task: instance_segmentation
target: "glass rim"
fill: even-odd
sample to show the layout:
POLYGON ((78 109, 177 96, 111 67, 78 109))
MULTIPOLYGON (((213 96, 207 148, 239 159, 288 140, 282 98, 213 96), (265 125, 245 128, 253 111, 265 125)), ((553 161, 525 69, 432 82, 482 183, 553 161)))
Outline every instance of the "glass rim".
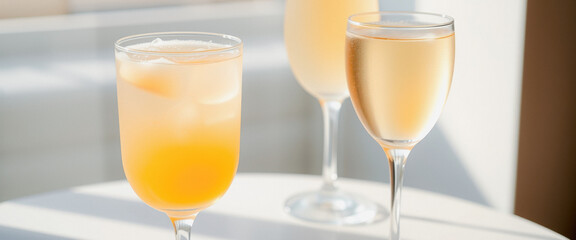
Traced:
POLYGON ((204 32, 186 31, 176 31, 174 32, 156 32, 140 34, 136 34, 123 37, 119 39, 115 42, 115 49, 124 52, 136 54, 156 55, 169 56, 185 56, 203 54, 210 54, 224 52, 229 51, 240 48, 243 44, 242 40, 239 38, 231 35, 219 33, 204 32), (231 40, 235 42, 232 46, 228 46, 210 49, 193 51, 177 52, 162 51, 146 50, 134 49, 124 46, 120 45, 126 41, 144 38, 165 36, 194 36, 192 35, 209 36, 218 37, 231 40))
POLYGON ((445 27, 450 26, 454 24, 454 20, 451 16, 444 14, 425 12, 399 11, 376 11, 372 12, 365 12, 353 14, 348 17, 348 23, 356 26, 363 27, 367 27, 385 29, 428 29, 445 27), (366 16, 368 15, 418 15, 433 16, 442 18, 448 21, 447 22, 438 24, 426 24, 411 26, 396 26, 379 24, 360 22, 352 19, 359 16, 366 16))

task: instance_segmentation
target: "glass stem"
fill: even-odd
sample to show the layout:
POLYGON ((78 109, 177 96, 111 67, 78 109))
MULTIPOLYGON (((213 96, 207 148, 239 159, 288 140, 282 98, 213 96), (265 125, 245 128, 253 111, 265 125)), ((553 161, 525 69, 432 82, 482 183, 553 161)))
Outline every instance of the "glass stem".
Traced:
POLYGON ((404 171, 406 160, 410 152, 410 149, 392 149, 383 147, 388 159, 390 171, 391 198, 390 213, 390 240, 400 240, 400 217, 401 195, 403 181, 404 171))
POLYGON ((176 238, 176 240, 190 240, 191 230, 192 227, 195 219, 197 215, 197 213, 192 215, 184 218, 176 217, 170 217, 171 221, 172 221, 175 232, 176 238))
POLYGON ((342 101, 327 101, 319 100, 322 108, 324 123, 324 138, 323 161, 323 185, 321 189, 331 191, 337 190, 335 184, 338 177, 337 168, 337 141, 338 121, 340 109, 341 109, 342 101))

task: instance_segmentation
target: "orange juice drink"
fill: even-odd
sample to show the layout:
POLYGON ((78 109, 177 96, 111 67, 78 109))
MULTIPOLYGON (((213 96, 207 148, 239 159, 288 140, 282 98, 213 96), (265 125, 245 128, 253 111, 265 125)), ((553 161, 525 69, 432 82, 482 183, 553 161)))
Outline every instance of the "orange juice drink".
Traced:
POLYGON ((237 169, 239 152, 241 105, 241 49, 211 54, 211 50, 226 48, 227 46, 210 42, 173 40, 163 41, 158 39, 148 43, 140 43, 126 47, 126 51, 116 53, 119 118, 123 166, 127 178, 134 191, 142 200, 153 208, 167 212, 174 211, 196 212, 209 206, 224 194, 230 185, 237 169))

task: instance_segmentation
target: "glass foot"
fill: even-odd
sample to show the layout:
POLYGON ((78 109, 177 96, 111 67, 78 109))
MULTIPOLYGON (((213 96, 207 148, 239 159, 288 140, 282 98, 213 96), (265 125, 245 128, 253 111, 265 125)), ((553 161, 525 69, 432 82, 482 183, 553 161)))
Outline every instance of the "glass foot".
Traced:
POLYGON ((368 199, 355 195, 337 190, 319 190, 321 191, 301 193, 290 198, 285 202, 284 210, 291 215, 302 220, 319 223, 341 225, 356 225, 373 223, 384 219, 388 214, 382 206, 368 199))

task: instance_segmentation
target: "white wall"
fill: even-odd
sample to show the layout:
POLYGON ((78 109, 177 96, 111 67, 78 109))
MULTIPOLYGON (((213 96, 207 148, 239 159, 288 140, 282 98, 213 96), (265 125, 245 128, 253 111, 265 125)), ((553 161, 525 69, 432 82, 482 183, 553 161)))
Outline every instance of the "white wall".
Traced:
POLYGON ((446 107, 445 116, 440 120, 440 125, 456 152, 461 158, 464 165, 491 206, 507 212, 513 213, 516 173, 522 76, 526 6, 526 0, 513 0, 501 1, 495 0, 473 1, 443 0, 431 1, 417 1, 416 9, 420 11, 441 11, 456 18, 457 44, 456 67, 451 98, 446 107))

